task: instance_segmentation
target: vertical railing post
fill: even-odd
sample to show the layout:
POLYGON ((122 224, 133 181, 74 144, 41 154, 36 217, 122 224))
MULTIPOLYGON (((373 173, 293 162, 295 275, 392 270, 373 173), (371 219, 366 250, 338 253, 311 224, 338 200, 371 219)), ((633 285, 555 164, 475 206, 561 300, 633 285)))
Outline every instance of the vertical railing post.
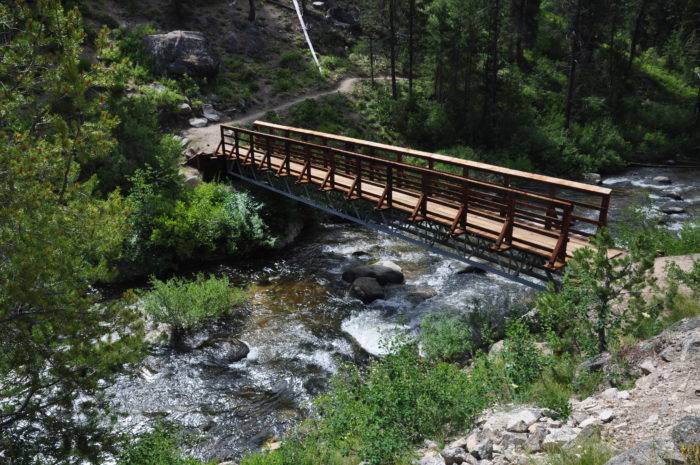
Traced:
MULTIPOLYGON (((547 207, 545 217, 546 215, 545 223, 544 225, 546 230, 551 230, 554 219, 555 221, 558 217, 556 210, 551 202, 547 207)), ((549 197, 555 200, 557 190, 554 185, 549 185, 549 197)))
POLYGON ((236 160, 240 160, 240 134, 237 128, 234 128, 234 139, 235 149, 234 147, 235 152, 236 160))
POLYGON ((284 166, 286 170, 286 173, 288 176, 291 175, 290 162, 291 155, 290 150, 290 144, 289 140, 285 140, 285 157, 284 166))
POLYGON ((557 260, 565 261, 569 239, 569 233, 572 217, 573 204, 567 204, 563 209, 563 215, 559 237, 556 245, 546 265, 551 269, 555 268, 557 260))
POLYGON ((386 202, 388 207, 391 208, 392 206, 393 182, 393 172, 392 165, 388 164, 386 170, 387 168, 386 175, 386 202))
POLYGON ((225 138, 224 126, 222 125, 220 125, 220 137, 221 137, 220 141, 220 145, 222 149, 222 152, 224 156, 226 155, 225 138))
POLYGON ((609 207, 610 197, 609 195, 603 195, 601 202, 601 208, 598 221, 598 228, 607 226, 607 219, 609 207))
POLYGON ((357 179, 356 177, 357 183, 357 194, 360 198, 362 195, 362 161, 361 157, 358 156, 356 159, 356 168, 357 174, 356 172, 357 179))

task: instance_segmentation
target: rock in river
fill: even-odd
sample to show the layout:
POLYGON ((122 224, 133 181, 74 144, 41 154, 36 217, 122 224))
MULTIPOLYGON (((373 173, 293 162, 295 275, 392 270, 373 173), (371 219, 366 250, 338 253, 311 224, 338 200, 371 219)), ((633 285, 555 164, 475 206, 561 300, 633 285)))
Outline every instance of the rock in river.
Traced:
POLYGON ((342 279, 348 282, 354 283, 359 278, 367 277, 375 279, 380 285, 391 284, 400 284, 404 282, 404 276, 402 272, 384 265, 358 265, 345 270, 342 275, 342 279))
POLYGON ((360 299, 363 303, 368 304, 375 300, 384 298, 385 296, 384 291, 377 279, 370 277, 359 277, 353 281, 351 288, 352 294, 360 299))
POLYGON ((669 177, 665 176, 656 176, 652 179, 655 183, 662 184, 670 184, 673 182, 672 181, 669 177))
POLYGON ((150 57, 157 72, 165 74, 182 75, 186 74, 198 77, 212 77, 217 73, 219 64, 218 59, 210 49, 206 39, 201 32, 176 30, 163 34, 148 35, 144 38, 145 52, 150 57))

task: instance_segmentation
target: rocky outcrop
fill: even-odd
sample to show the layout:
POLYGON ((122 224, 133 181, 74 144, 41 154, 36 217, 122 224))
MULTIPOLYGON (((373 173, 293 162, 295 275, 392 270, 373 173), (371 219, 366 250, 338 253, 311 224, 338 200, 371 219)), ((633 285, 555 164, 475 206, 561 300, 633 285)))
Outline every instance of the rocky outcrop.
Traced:
POLYGON ((163 34, 148 35, 144 39, 145 52, 150 59, 156 71, 161 74, 178 75, 187 75, 199 77, 213 77, 218 72, 219 60, 210 49, 206 39, 201 32, 176 30, 163 34))
POLYGON ((385 294, 383 289, 378 280, 372 277, 359 277, 353 281, 351 288, 351 293, 365 304, 373 302, 375 300, 384 298, 385 294))
MULTIPOLYGON (((657 336, 628 349, 623 362, 637 378, 633 387, 624 390, 617 387, 609 387, 586 399, 570 401, 571 415, 564 421, 554 419, 554 412, 530 406, 502 406, 486 412, 479 418, 474 429, 464 436, 456 438, 443 448, 424 448, 419 451, 422 457, 431 452, 431 460, 436 460, 434 450, 439 451, 444 465, 461 464, 494 465, 542 463, 548 451, 560 448, 571 449, 589 438, 598 435, 618 452, 606 465, 674 465, 691 464, 682 453, 683 448, 700 444, 700 387, 696 384, 700 376, 700 316, 682 321, 657 336)), ((608 354, 603 354, 582 365, 578 370, 615 372, 617 360, 608 354)), ((492 352, 498 352, 498 343, 492 347, 492 352)))
POLYGON ((384 262, 383 264, 365 265, 360 265, 352 267, 344 271, 342 275, 342 279, 348 282, 354 282, 357 278, 368 277, 376 279, 380 285, 393 284, 400 284, 404 282, 404 276, 400 268, 393 266, 388 266, 388 262, 384 262))

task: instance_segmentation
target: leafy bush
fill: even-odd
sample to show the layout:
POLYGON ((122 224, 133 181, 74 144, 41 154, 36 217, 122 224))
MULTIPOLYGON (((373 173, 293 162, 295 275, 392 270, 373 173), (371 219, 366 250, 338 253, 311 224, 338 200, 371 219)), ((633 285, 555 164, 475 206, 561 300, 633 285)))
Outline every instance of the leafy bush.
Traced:
POLYGON ((174 209, 156 220, 151 238, 155 243, 174 251, 181 259, 188 259, 198 251, 214 252, 221 247, 229 254, 243 254, 261 246, 270 246, 275 242, 269 235, 265 224, 259 214, 263 205, 253 200, 248 193, 234 191, 222 184, 212 183, 201 183, 193 191, 186 193, 182 199, 175 202, 174 209))
POLYGON ((182 338, 187 332, 201 327, 210 321, 230 312, 234 306, 242 304, 245 299, 243 292, 239 289, 231 288, 227 277, 219 278, 212 276, 206 279, 201 274, 194 281, 188 282, 180 278, 174 278, 164 282, 157 279, 152 279, 152 289, 144 296, 144 311, 151 316, 158 322, 170 324, 173 329, 171 341, 174 346, 178 346, 182 338))
POLYGON ((516 320, 510 323, 506 331, 506 337, 502 354, 505 364, 505 368, 506 374, 512 382, 517 386, 529 384, 532 381, 540 374, 545 364, 544 358, 541 352, 536 345, 533 337, 525 325, 520 320, 516 320))
POLYGON ((619 243, 625 248, 631 250, 648 250, 658 255, 669 256, 692 254, 700 252, 700 219, 684 224, 680 231, 672 231, 656 223, 652 218, 648 218, 639 209, 633 209, 625 212, 617 233, 619 243))
POLYGON ((462 319, 455 316, 445 317, 438 314, 430 314, 421 321, 420 336, 421 346, 428 359, 435 361, 442 361, 453 362, 463 360, 473 352, 472 331, 468 323, 462 319))
POLYGON ((191 458, 185 456, 180 450, 181 436, 176 430, 171 427, 160 424, 152 431, 141 435, 134 441, 129 444, 119 457, 117 463, 119 465, 204 465, 204 462, 191 458))
POLYGON ((374 465, 392 463, 406 457, 413 444, 423 438, 459 431, 469 427, 478 414, 487 406, 497 400, 507 387, 507 382, 502 376, 502 365, 481 356, 469 374, 450 364, 440 363, 434 364, 420 357, 416 344, 406 344, 382 360, 373 362, 365 372, 352 365, 343 370, 333 379, 330 391, 316 400, 318 418, 302 426, 297 436, 274 452, 254 454, 243 459, 241 465, 275 464, 296 465, 322 463, 341 463, 340 458, 362 460, 374 465))

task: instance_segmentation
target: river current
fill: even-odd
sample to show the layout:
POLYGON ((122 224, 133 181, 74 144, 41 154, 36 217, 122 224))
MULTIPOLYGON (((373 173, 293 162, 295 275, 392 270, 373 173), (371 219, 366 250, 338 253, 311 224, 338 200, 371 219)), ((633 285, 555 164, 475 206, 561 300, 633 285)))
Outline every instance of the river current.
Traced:
MULTIPOLYGON (((193 336, 193 350, 179 354, 162 345, 155 346, 139 367, 121 376, 110 390, 121 428, 134 434, 148 430, 158 420, 167 420, 192 431, 196 440, 188 452, 203 459, 238 460, 244 452, 262 447, 266 442, 279 438, 310 413, 312 398, 326 390, 330 377, 346 363, 364 364, 371 357, 385 353, 387 341, 399 333, 412 333, 430 312, 483 312, 496 317, 517 306, 525 308, 534 291, 491 274, 458 274, 463 264, 352 224, 328 221, 317 226, 300 241, 277 255, 241 263, 221 264, 198 271, 228 275, 234 283, 249 287, 250 301, 242 311, 193 336), (399 264, 406 276, 406 285, 389 288, 385 299, 365 305, 347 294, 348 285, 341 280, 341 271, 354 263, 386 259, 399 264), (240 339, 251 349, 243 360, 231 362, 231 344, 240 339)), ((669 168, 639 168, 603 180, 603 184, 614 189, 610 217, 613 230, 627 207, 640 204, 647 215, 655 215, 668 203, 684 207, 688 213, 668 216, 666 225, 673 230, 700 214, 700 170, 669 168), (670 187, 676 189, 685 200, 674 202, 660 193, 670 187), (674 180, 671 186, 658 184, 651 180, 660 174, 674 180)))

